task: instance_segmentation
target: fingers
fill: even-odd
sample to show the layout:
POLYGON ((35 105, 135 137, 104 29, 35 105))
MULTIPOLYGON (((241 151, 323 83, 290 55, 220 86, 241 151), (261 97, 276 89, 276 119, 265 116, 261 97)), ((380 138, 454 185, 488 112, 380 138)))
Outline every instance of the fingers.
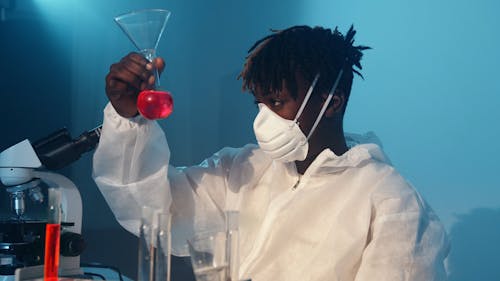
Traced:
MULTIPOLYGON (((128 84, 118 80, 112 80, 108 83, 106 83, 106 93, 109 100, 119 115, 127 118, 134 117, 137 113, 136 103, 137 97, 139 92, 128 84)), ((108 76, 106 79, 109 80, 108 76)))
POLYGON ((151 89, 154 87, 155 79, 153 72, 154 68, 158 69, 159 73, 161 73, 165 67, 165 63, 163 59, 157 58, 152 62, 150 62, 140 54, 133 52, 124 57, 118 62, 111 65, 108 73, 105 79, 106 85, 106 93, 109 99, 119 114, 126 117, 134 116, 137 112, 136 105, 135 105, 139 92, 145 89, 151 89))
POLYGON ((141 55, 137 53, 131 53, 126 57, 121 60, 130 67, 130 71, 140 76, 145 80, 147 80, 154 76, 152 72, 155 67, 159 73, 163 72, 165 65, 163 58, 157 56, 151 63, 147 60, 141 55), (144 68, 151 72, 144 76, 144 68), (130 61, 126 59, 130 59, 130 61))
POLYGON ((126 56, 119 62, 114 64, 110 67, 109 78, 106 80, 108 83, 114 80, 118 80, 128 84, 132 87, 138 90, 142 90, 146 88, 151 88, 154 84, 154 79, 153 68, 156 67, 160 74, 166 66, 162 58, 157 58, 151 63, 141 55, 137 53, 131 53, 126 56))
POLYGON ((119 80, 110 80, 110 82, 106 84, 106 91, 110 97, 110 98, 113 97, 118 98, 125 95, 133 95, 138 92, 136 88, 132 87, 128 84, 119 80))
POLYGON ((140 55, 136 53, 131 53, 125 57, 119 62, 114 64, 110 67, 109 78, 110 81, 114 80, 118 80, 128 84, 132 87, 138 90, 142 90, 147 86, 151 76, 153 76, 152 72, 146 68, 148 61, 140 55))
POLYGON ((153 62, 158 70, 158 72, 160 75, 163 71, 165 67, 165 63, 163 59, 160 57, 156 57, 158 58, 155 58, 153 62))
POLYGON ((153 75, 151 71, 151 67, 147 66, 151 63, 142 56, 136 53, 130 53, 129 55, 123 58, 120 62, 121 65, 126 69, 143 80, 147 80, 153 75))

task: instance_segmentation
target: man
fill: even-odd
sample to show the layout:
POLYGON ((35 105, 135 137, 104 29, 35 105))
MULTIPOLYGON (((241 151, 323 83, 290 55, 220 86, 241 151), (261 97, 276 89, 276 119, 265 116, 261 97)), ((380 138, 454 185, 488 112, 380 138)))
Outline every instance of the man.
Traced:
MULTIPOLYGON (((295 26, 275 33, 257 42, 250 50, 241 76, 244 88, 254 95, 259 111, 254 123, 254 129, 259 146, 250 144, 242 148, 224 148, 197 166, 176 168, 168 166, 169 152, 164 134, 156 123, 137 116, 135 101, 138 92, 154 83, 150 70, 155 67, 137 54, 130 54, 112 66, 106 80, 106 92, 111 103, 106 108, 101 140, 94 158, 94 177, 119 222, 129 231, 137 233, 141 206, 146 205, 162 210, 169 208, 173 215, 172 250, 175 255, 188 255, 185 241, 199 231, 223 225, 222 213, 227 210, 237 210, 240 214, 240 277, 255 280, 385 280, 446 280, 443 262, 448 252, 448 243, 445 231, 435 214, 418 194, 393 168, 378 145, 369 141, 374 137, 344 135, 343 118, 350 93, 354 73, 359 74, 362 53, 367 47, 353 45, 355 32, 352 26, 344 37, 339 31, 317 27, 295 26)), ((154 64, 162 71, 164 64, 160 58, 154 64)))

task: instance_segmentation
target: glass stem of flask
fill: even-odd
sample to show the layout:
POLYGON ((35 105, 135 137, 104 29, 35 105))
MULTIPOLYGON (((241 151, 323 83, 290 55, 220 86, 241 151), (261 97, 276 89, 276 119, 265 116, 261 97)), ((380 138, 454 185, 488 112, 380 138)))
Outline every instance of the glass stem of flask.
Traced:
MULTIPOLYGON (((156 56, 155 51, 154 49, 144 49, 146 50, 141 50, 140 52, 149 62, 153 62, 156 56)), ((160 83, 159 74, 157 69, 153 64, 153 74, 155 79, 154 88, 154 89, 158 90, 160 87, 160 83)))

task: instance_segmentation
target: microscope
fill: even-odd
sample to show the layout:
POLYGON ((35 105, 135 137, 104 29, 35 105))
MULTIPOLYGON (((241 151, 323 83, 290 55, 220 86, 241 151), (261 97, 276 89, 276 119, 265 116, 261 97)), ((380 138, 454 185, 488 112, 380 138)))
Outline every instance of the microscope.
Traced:
POLYGON ((101 130, 100 126, 92 130, 85 132, 75 139, 71 137, 67 129, 63 128, 40 140, 32 143, 28 139, 18 143, 0 153, 0 188, 5 189, 10 198, 10 214, 6 219, 0 218, 0 281, 18 281, 43 277, 43 271, 46 216, 46 207, 42 207, 48 188, 58 188, 61 192, 61 227, 59 276, 79 276, 83 275, 80 265, 80 256, 86 245, 81 235, 82 217, 82 203, 79 191, 72 181, 62 175, 50 171, 65 167, 79 159, 81 155, 94 149, 98 143, 101 130), (39 211, 29 215, 27 207, 31 201, 38 205, 39 211))

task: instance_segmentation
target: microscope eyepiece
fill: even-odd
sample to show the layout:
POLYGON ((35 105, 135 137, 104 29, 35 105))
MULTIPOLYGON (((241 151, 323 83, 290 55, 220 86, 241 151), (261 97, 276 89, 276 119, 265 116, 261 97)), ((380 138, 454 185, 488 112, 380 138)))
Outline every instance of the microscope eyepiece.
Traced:
POLYGON ((32 145, 41 163, 49 170, 57 170, 67 166, 79 159, 81 155, 94 149, 98 143, 102 126, 99 126, 94 129, 83 133, 77 139, 72 139, 70 134, 66 128, 60 129, 47 137, 33 143, 32 145))

